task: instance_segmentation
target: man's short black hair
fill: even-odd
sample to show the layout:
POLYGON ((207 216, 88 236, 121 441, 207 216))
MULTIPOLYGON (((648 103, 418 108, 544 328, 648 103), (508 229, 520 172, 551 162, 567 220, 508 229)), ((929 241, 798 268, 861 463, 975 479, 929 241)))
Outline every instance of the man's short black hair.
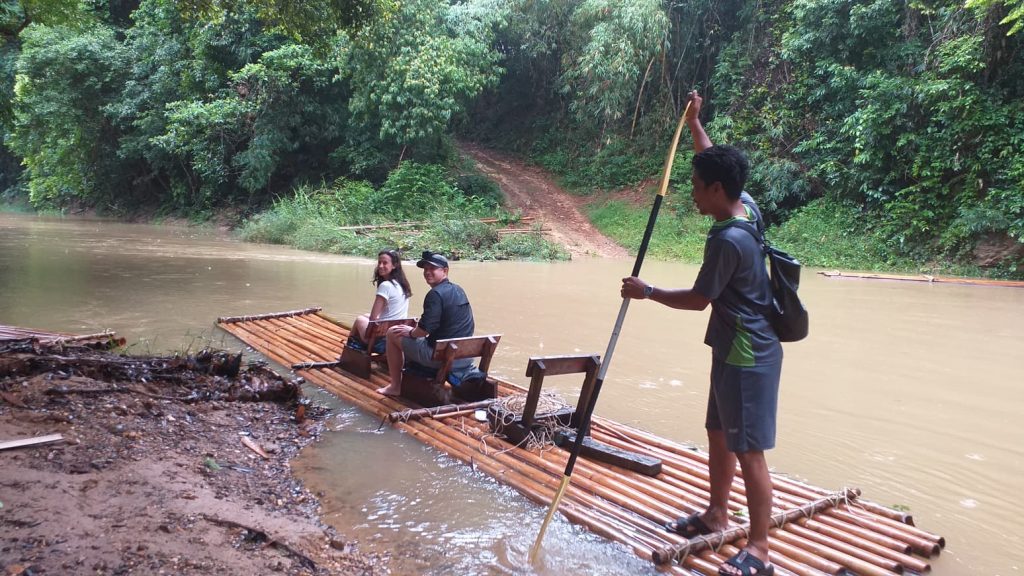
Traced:
POLYGON ((749 174, 749 163, 744 153, 735 147, 727 145, 716 145, 705 149, 694 156, 692 160, 693 169, 699 178, 707 185, 717 182, 721 183, 728 198, 735 200, 739 198, 749 174))

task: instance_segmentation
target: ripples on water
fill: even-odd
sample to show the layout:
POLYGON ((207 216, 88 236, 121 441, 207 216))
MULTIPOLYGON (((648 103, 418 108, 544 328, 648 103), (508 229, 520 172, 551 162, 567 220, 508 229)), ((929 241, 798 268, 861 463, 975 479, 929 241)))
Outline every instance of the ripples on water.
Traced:
POLYGON ((378 433, 379 422, 354 409, 335 404, 339 411, 323 441, 307 450, 295 464, 296 470, 310 479, 312 490, 325 492, 326 519, 357 539, 363 551, 390 553, 392 570, 398 574, 539 574, 543 575, 584 574, 602 575, 635 574, 657 574, 652 565, 623 547, 614 545, 557 517, 549 527, 536 565, 529 564, 528 555, 547 510, 529 502, 512 489, 388 426, 378 433))

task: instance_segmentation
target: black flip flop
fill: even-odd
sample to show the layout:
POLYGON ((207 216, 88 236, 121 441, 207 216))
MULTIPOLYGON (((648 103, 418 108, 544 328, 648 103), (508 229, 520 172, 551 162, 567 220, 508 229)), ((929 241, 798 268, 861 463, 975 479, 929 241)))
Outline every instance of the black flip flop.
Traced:
POLYGON ((695 513, 686 517, 682 517, 664 524, 664 528, 669 531, 688 538, 709 534, 714 532, 702 519, 699 513, 695 513))
MULTIPOLYGON (((740 552, 727 560, 725 564, 732 566, 740 570, 742 576, 774 576, 774 565, 770 564, 766 564, 746 550, 741 550, 740 552)), ((718 574, 721 576, 733 576, 733 575, 722 571, 720 567, 718 574)))

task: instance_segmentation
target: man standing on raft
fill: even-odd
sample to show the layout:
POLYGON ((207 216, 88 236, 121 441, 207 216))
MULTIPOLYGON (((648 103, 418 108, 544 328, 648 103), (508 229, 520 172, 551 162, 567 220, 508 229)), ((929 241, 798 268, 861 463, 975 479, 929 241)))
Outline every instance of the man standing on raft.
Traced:
POLYGON ((712 145, 698 118, 702 99, 694 90, 685 120, 693 138, 695 154, 692 163, 692 197, 700 213, 715 219, 706 239, 704 260, 692 289, 659 289, 635 277, 624 278, 621 293, 623 298, 650 299, 671 308, 700 311, 712 305, 705 341, 712 349, 711 383, 705 424, 709 441, 710 502, 707 510, 666 524, 666 529, 690 538, 728 528, 728 499, 738 459, 746 488, 750 521, 747 547, 718 568, 722 576, 774 575, 774 567, 769 561, 768 531, 772 506, 772 482, 763 451, 774 448, 777 402, 783 353, 781 345, 765 314, 773 300, 762 247, 752 234, 731 224, 747 220, 763 231, 763 224, 757 204, 743 189, 750 168, 747 159, 736 147, 712 145))

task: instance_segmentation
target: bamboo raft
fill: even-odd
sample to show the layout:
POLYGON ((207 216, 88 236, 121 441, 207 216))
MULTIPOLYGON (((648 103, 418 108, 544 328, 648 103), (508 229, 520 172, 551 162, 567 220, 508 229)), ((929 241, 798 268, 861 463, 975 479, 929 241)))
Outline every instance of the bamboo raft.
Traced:
POLYGON ((819 271, 818 274, 831 278, 872 279, 932 283, 940 283, 970 285, 980 285, 1010 287, 1024 288, 1024 281, 1002 280, 995 279, 947 277, 924 275, 900 275, 873 273, 862 273, 831 271, 819 271))
POLYGON ((117 337, 114 331, 107 330, 99 333, 80 335, 58 332, 51 332, 5 325, 0 325, 0 341, 33 339, 43 344, 73 344, 92 347, 94 346, 111 347, 124 344, 126 340, 117 337))
MULTIPOLYGON (((723 532, 690 540, 666 531, 662 526, 669 520, 705 509, 709 498, 708 454, 595 415, 592 424, 593 439, 614 447, 663 460, 662 470, 655 478, 584 458, 577 461, 572 480, 558 509, 568 520, 632 550, 638 556, 658 562, 665 573, 717 575, 718 565, 745 545, 743 519, 746 503, 744 484, 739 472, 730 492, 731 527, 723 532)), ((911 516, 859 498, 860 491, 853 489, 833 492, 773 474, 775 497, 771 531, 771 558, 777 574, 807 576, 851 574, 870 576, 930 572, 929 558, 939 554, 945 543, 943 538, 915 527, 911 516)), ((488 424, 476 421, 466 406, 425 410, 403 399, 380 396, 374 389, 387 384, 387 375, 378 368, 365 380, 337 368, 319 367, 298 370, 299 375, 443 452, 481 470, 542 506, 549 506, 562 477, 569 453, 561 449, 532 450, 516 447, 491 434, 488 424)), ((322 313, 318 307, 256 316, 219 318, 218 325, 284 367, 306 362, 330 362, 337 359, 349 329, 322 313)), ((525 393, 525 389, 511 382, 496 380, 499 396, 525 393)))

